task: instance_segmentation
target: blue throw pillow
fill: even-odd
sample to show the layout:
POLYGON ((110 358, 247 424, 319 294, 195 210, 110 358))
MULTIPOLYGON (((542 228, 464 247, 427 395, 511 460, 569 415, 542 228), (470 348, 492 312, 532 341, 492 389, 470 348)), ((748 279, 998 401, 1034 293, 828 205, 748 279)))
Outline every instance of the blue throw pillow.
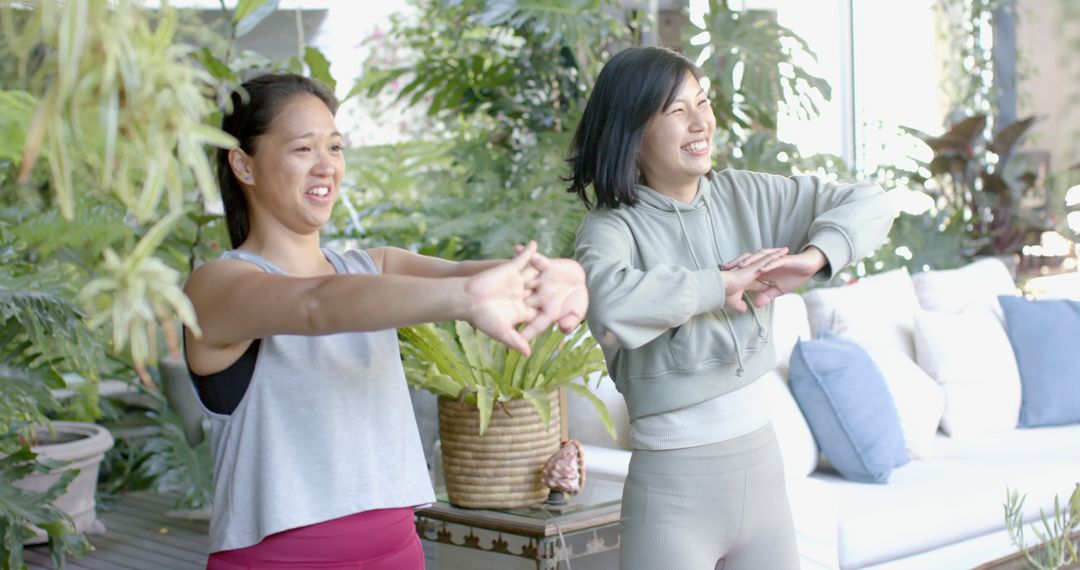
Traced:
POLYGON ((1014 352, 1021 378, 1022 400, 1019 421, 1019 427, 1049 426, 1080 422, 1080 302, 1065 300, 1029 300, 1021 297, 1000 296, 999 301, 1004 311, 1006 331, 1014 352))
POLYGON ((853 481, 886 483, 893 469, 909 461, 897 410, 882 374, 866 351, 851 341, 834 335, 827 335, 820 339, 797 342, 790 361, 790 388, 809 425, 820 448, 830 463, 844 477, 853 481))

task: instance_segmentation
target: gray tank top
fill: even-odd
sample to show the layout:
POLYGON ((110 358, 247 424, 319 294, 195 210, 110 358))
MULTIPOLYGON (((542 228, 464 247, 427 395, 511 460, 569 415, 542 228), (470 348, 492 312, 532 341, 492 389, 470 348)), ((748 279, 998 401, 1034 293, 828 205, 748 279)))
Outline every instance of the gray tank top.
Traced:
MULTIPOLYGON (((214 499, 210 530, 210 552, 249 547, 271 534, 374 509, 417 506, 435 501, 401 362, 395 329, 381 331, 313 336, 280 335, 263 338, 252 379, 239 405, 230 416, 207 411, 212 423, 211 442, 214 486, 214 499)), ((324 254, 339 274, 378 274, 377 268, 366 252, 355 250, 342 253, 324 248, 324 254)), ((272 273, 286 273, 259 255, 240 250, 227 251, 222 258, 244 260, 272 273)))

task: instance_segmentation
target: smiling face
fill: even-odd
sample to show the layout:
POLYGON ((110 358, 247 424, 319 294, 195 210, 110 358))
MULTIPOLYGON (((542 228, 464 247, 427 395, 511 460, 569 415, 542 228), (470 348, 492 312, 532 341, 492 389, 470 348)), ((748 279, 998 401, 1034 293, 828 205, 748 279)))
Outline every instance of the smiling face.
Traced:
POLYGON ((707 173, 712 167, 711 154, 715 120, 707 95, 696 78, 688 72, 670 105, 654 114, 646 125, 642 138, 638 163, 646 185, 675 199, 688 202, 696 195, 699 177, 707 173))
POLYGON ((296 97, 283 105, 267 131, 257 139, 253 156, 234 149, 230 155, 230 162, 248 197, 253 233, 261 233, 275 227, 306 235, 317 235, 318 229, 329 220, 344 172, 343 143, 332 114, 324 102, 317 97, 305 94, 296 97))

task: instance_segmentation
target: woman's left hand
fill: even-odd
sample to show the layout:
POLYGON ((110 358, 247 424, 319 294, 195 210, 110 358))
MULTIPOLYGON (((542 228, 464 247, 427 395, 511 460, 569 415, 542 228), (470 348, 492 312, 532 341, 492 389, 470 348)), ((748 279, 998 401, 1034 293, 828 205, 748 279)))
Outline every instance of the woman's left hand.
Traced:
POLYGON ((554 322, 564 332, 570 332, 584 319, 588 308, 588 297, 585 272, 579 263, 571 259, 562 258, 550 259, 538 253, 534 253, 530 262, 539 273, 535 279, 527 285, 533 292, 526 300, 526 304, 538 311, 537 316, 520 332, 524 338, 530 339, 547 329, 554 322))
MULTIPOLYGON (((783 256, 771 261, 763 269, 757 280, 767 287, 753 298, 754 307, 763 307, 781 295, 795 290, 807 283, 810 279, 826 265, 827 260, 822 252, 817 248, 812 246, 797 254, 783 256)), ((723 266, 725 270, 741 267, 746 261, 745 254, 723 266)))

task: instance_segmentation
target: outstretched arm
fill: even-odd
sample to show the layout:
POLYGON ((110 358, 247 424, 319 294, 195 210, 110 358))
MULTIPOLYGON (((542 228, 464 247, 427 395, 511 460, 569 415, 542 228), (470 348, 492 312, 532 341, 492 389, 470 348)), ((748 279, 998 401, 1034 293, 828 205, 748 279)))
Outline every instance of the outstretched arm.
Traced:
POLYGON ((378 247, 366 250, 383 275, 397 275, 434 278, 457 277, 468 277, 497 266, 508 261, 503 259, 493 260, 480 260, 452 261, 436 257, 418 254, 404 249, 393 247, 378 247))
POLYGON ((524 302, 530 293, 526 285, 538 275, 530 263, 536 247, 531 244, 515 258, 469 277, 430 278, 393 275, 336 275, 302 278, 267 273, 247 263, 235 260, 218 260, 203 265, 192 274, 185 288, 194 305, 203 335, 199 340, 189 336, 187 350, 193 365, 201 360, 200 353, 227 352, 254 339, 279 334, 318 335, 342 332, 381 330, 424 322, 467 320, 486 334, 527 355, 529 351, 527 340, 515 327, 534 318, 538 311, 524 302))

